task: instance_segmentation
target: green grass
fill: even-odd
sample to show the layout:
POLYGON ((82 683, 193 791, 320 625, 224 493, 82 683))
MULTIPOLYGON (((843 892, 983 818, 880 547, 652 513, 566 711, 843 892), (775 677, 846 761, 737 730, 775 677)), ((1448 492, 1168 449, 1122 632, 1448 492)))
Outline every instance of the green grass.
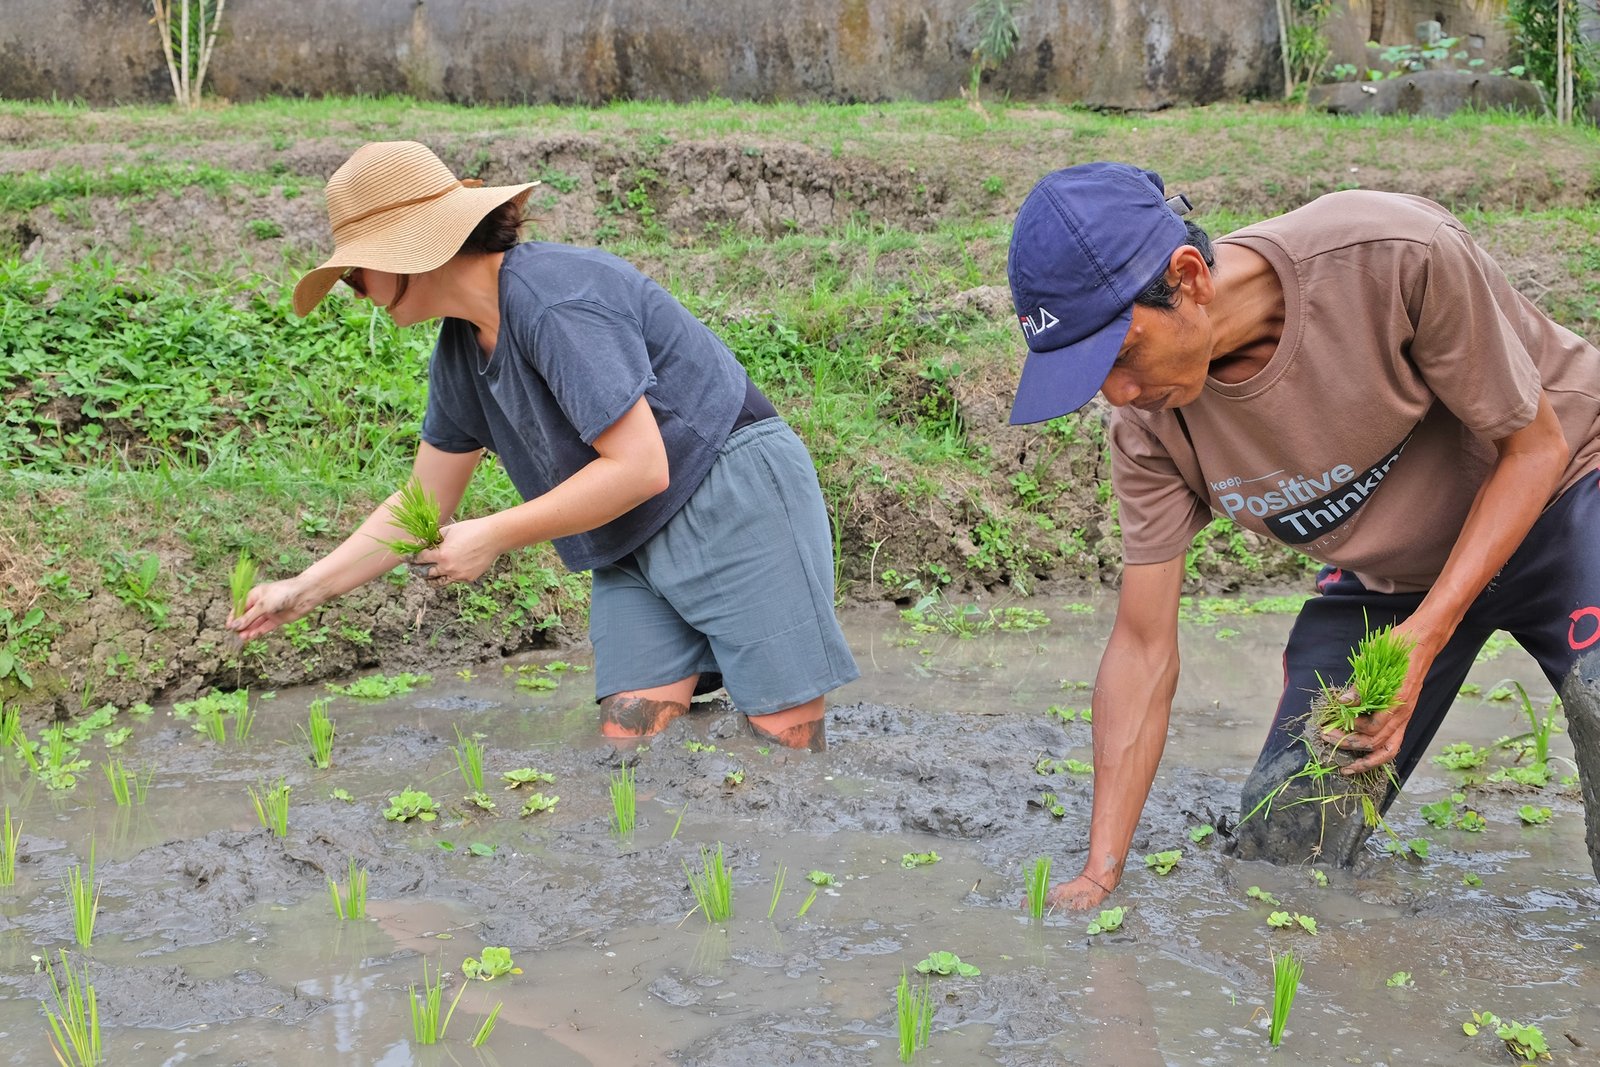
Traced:
POLYGON ((635 773, 633 766, 626 766, 610 777, 609 792, 612 808, 610 827, 613 834, 619 838, 624 838, 632 833, 636 825, 636 796, 635 773))
POLYGON ((458 744, 452 748, 459 771, 469 790, 474 793, 484 792, 483 745, 472 736, 463 734, 458 725, 455 729, 458 744))
POLYGON ((731 872, 725 863, 723 846, 719 843, 715 854, 702 847, 700 851, 700 867, 698 871, 692 870, 685 861, 682 865, 697 907, 710 924, 725 922, 731 917, 731 872))
POLYGON ((1029 915, 1034 919, 1042 919, 1045 914, 1050 885, 1051 859, 1048 855, 1037 858, 1029 868, 1026 878, 1026 898, 1029 915))
POLYGON ((48 1002, 41 1002, 46 1011, 52 1048, 58 1062, 65 1067, 92 1067, 103 1062, 100 1026, 95 988, 87 979, 87 964, 83 964, 80 971, 74 969, 65 949, 59 951, 59 974, 47 955, 43 961, 50 985, 54 1007, 48 1002))
POLYGON ((74 865, 67 870, 65 887, 72 913, 75 940, 83 948, 91 947, 94 926, 98 911, 100 888, 95 882, 94 867, 95 846, 92 837, 89 844, 86 874, 84 865, 74 865))
POLYGON ((344 890, 342 892, 338 883, 330 876, 327 880, 329 891, 336 914, 341 921, 357 921, 366 918, 366 909, 368 874, 366 868, 358 868, 355 859, 351 858, 348 865, 348 872, 344 890))
POLYGON ((1273 957, 1274 983, 1270 1022, 1269 1041, 1275 1049, 1280 1045, 1284 1028, 1299 986, 1303 970, 1303 961, 1290 950, 1273 957))
POLYGON ((10 805, 4 807, 3 821, 0 825, 0 888, 10 888, 15 882, 17 853, 20 845, 22 826, 20 819, 13 823, 10 805))
POLYGON ((310 701, 308 712, 308 723, 305 729, 305 735, 310 751, 310 760, 317 769, 327 769, 331 767, 331 752, 336 731, 334 722, 328 714, 328 708, 331 702, 331 698, 322 698, 310 701))
POLYGON ((247 787, 260 825, 270 830, 275 837, 283 838, 287 836, 290 787, 281 776, 270 789, 264 782, 260 784, 259 793, 255 787, 247 787))

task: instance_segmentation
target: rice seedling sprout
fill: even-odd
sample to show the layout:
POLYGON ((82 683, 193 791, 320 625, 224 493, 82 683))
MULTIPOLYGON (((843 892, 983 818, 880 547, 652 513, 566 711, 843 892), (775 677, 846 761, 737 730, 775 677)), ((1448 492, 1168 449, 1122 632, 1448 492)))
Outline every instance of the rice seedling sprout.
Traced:
POLYGON ((331 876, 327 880, 330 893, 336 914, 341 921, 358 921, 366 918, 366 908, 368 873, 365 868, 358 868, 355 859, 349 859, 346 887, 342 894, 339 884, 331 876))
POLYGON ((14 707, 7 708, 0 701, 0 748, 6 748, 15 747, 23 736, 20 713, 20 708, 14 707))
POLYGON ((899 1057, 902 1063, 910 1063, 918 1050, 926 1046, 930 1035, 934 1004, 932 994, 926 980, 920 989, 912 989, 907 972, 903 968, 901 979, 896 991, 897 1023, 899 1057))
POLYGON ((1280 1045, 1283 1031, 1302 976, 1304 962, 1291 951, 1273 957, 1274 977, 1274 988, 1269 1036, 1271 1045, 1275 1048, 1280 1045))
POLYGON ((1338 699, 1341 691, 1324 683, 1326 714, 1323 726, 1333 726, 1343 731, 1352 731, 1362 715, 1387 711, 1391 708, 1407 673, 1412 643, 1409 638, 1394 632, 1393 625, 1370 632, 1360 641, 1349 659, 1352 670, 1349 686, 1356 691, 1355 703, 1345 704, 1338 699))
POLYGON ((819 891, 818 887, 813 886, 804 902, 796 914, 796 918, 803 918, 816 899, 819 891))
POLYGON ((103 767, 117 807, 129 807, 136 799, 141 805, 144 801, 145 789, 148 779, 141 780, 137 774, 128 772, 124 767, 120 759, 112 758, 103 767))
POLYGON ((87 980, 87 966, 81 974, 73 969, 65 949, 60 951, 60 976, 47 957, 43 961, 49 980, 55 1007, 52 1011, 49 1002, 40 1001, 46 1012, 51 1032, 52 1049, 58 1062, 65 1067, 92 1067, 102 1062, 101 1038, 95 989, 87 980))
POLYGON ((617 774, 610 778, 610 796, 613 813, 611 827, 614 834, 620 838, 630 835, 636 826, 636 792, 634 767, 626 766, 617 774))
POLYGON ((479 793, 484 792, 483 747, 476 739, 462 733, 458 725, 455 729, 458 745, 452 748, 460 772, 470 792, 479 793))
POLYGON ((725 864, 723 846, 719 843, 715 854, 702 847, 700 851, 701 867, 699 872, 692 871, 686 862, 682 865, 698 908, 710 923, 724 922, 731 917, 731 873, 725 864))
POLYGON ((69 868, 66 875, 66 887, 73 914, 75 939, 80 946, 87 948, 91 946, 94 925, 98 910, 99 888, 95 885, 94 868, 95 843, 91 837, 90 841, 86 875, 83 865, 75 865, 69 868))
POLYGON ((230 592, 232 617, 236 619, 242 617, 246 609, 249 594, 256 583, 257 573, 257 564, 247 550, 241 550, 235 564, 230 573, 230 592))
POLYGON ((17 852, 19 847, 22 824, 19 819, 14 825, 9 805, 4 807, 3 826, 0 830, 0 888, 10 888, 14 883, 17 852))
POLYGON ((499 1014, 503 1006, 503 1002, 498 1002, 488 1015, 471 1041, 471 1046, 475 1048, 481 1047, 490 1037, 494 1029, 499 1014))
POLYGON ((319 769, 328 769, 331 765, 331 753, 335 732, 335 724, 326 712, 331 702, 328 697, 311 701, 309 706, 306 736, 310 749, 310 761, 319 769))
POLYGON ((1033 919, 1043 919, 1045 912, 1050 882, 1051 860, 1049 856, 1041 856, 1035 860, 1028 872, 1026 879, 1026 892, 1028 911, 1033 919))
POLYGON ((221 709, 214 706, 202 710, 199 715, 199 724, 203 732, 214 742, 220 745, 226 742, 226 724, 221 709))
POLYGON ((413 556, 430 548, 436 547, 443 541, 440 526, 440 508, 437 498, 422 487, 416 479, 411 479, 400 491, 389 507, 391 523, 405 533, 408 537, 394 539, 376 538, 382 546, 397 555, 413 556))
POLYGON ((687 810, 687 801, 680 808, 671 835, 669 835, 669 840, 675 840, 681 828, 684 816, 687 810))
POLYGON ((785 883, 787 871, 786 865, 780 862, 777 869, 768 914, 769 921, 774 915, 785 883))
POLYGON ((248 740, 252 729, 256 712, 255 708, 250 701, 246 693, 243 701, 234 714, 234 738, 236 743, 243 744, 248 740))
POLYGON ((442 996, 444 983, 444 973, 441 963, 430 980, 427 959, 423 958, 423 991, 419 994, 416 985, 408 986, 410 1001, 413 1035, 419 1045, 433 1045, 444 1037, 450 1020, 468 983, 464 982, 441 1021, 442 996))
POLYGON ((282 838, 287 836, 290 787, 281 776, 273 787, 268 788, 264 782, 260 784, 261 788, 259 793, 254 787, 247 787, 260 824, 271 831, 276 836, 282 838))

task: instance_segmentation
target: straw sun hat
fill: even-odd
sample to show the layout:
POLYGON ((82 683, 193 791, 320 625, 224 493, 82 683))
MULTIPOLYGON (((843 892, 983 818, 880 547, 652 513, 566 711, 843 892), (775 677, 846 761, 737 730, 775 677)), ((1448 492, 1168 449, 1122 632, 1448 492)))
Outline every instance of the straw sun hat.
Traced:
POLYGON ((507 201, 524 199, 536 182, 483 188, 477 181, 460 181, 426 146, 412 141, 366 143, 330 177, 324 193, 336 247, 327 261, 304 276, 295 286, 293 304, 297 316, 306 317, 324 298, 345 271, 355 266, 399 274, 416 274, 434 269, 454 256, 479 222, 490 212, 507 201))

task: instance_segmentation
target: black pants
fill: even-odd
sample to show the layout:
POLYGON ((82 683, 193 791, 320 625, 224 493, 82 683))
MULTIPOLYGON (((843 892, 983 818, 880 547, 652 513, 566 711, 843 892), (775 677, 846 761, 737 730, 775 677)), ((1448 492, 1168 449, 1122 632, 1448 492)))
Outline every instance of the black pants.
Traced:
MULTIPOLYGON (((1591 648, 1600 648, 1600 472, 1591 472, 1544 511, 1512 557, 1472 604, 1450 641, 1432 663, 1393 765, 1399 783, 1405 782, 1439 729, 1480 649, 1495 630, 1507 630, 1536 660, 1552 686, 1558 687, 1578 658, 1591 648)), ((1320 687, 1317 676, 1340 685, 1350 676, 1349 657, 1366 632, 1406 620, 1422 602, 1423 593, 1387 594, 1368 591, 1358 579, 1335 568, 1324 568, 1316 581, 1320 595, 1305 603, 1292 629, 1284 654, 1285 685, 1272 726, 1242 795, 1242 815, 1252 812, 1261 800, 1305 765, 1306 751, 1300 739, 1301 726, 1320 687)), ((1283 862, 1320 856, 1349 864, 1366 835, 1357 812, 1353 824, 1339 828, 1340 815, 1317 803, 1289 806, 1292 796, 1274 800, 1270 819, 1259 813, 1239 826, 1238 853, 1283 862)), ((1399 790, 1392 786, 1382 805, 1385 810, 1399 790)))

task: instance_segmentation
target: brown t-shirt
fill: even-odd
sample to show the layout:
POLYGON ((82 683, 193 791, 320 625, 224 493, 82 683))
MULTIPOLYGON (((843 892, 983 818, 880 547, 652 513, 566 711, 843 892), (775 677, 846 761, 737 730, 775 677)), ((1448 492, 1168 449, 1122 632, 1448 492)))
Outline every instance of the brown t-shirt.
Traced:
POLYGON ((1600 464, 1600 350, 1538 312, 1448 212, 1422 197, 1358 190, 1336 193, 1221 239, 1259 252, 1278 273, 1287 306, 1282 338, 1269 364, 1247 382, 1229 385, 1209 378, 1199 399, 1181 409, 1149 413, 1125 407, 1112 413, 1110 436, 1126 563, 1157 563, 1178 557, 1215 513, 1329 564, 1348 569, 1375 591, 1425 591, 1437 578, 1496 455, 1493 443, 1532 421, 1542 385, 1558 415, 1571 453, 1557 495, 1600 464))

